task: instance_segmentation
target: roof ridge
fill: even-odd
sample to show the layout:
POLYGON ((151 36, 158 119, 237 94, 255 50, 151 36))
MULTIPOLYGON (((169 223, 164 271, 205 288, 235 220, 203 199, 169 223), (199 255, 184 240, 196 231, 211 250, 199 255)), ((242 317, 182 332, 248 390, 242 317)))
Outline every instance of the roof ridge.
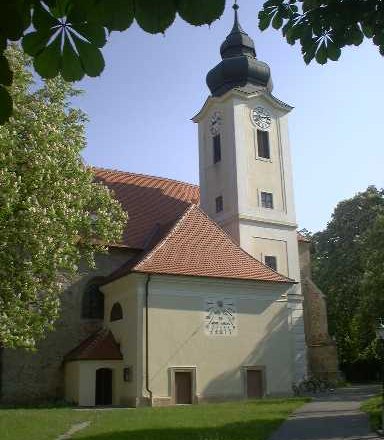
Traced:
POLYGON ((183 181, 166 177, 156 176, 155 176, 148 174, 138 173, 127 171, 109 168, 100 167, 96 166, 91 166, 89 167, 93 170, 98 170, 107 172, 111 172, 124 174, 128 175, 141 177, 145 177, 162 181, 172 182, 190 186, 196 188, 200 188, 199 185, 188 182, 183 181))
POLYGON ((197 209, 211 222, 234 244, 242 253, 256 261, 261 264, 268 269, 281 276, 290 281, 291 281, 295 282, 296 281, 274 270, 270 267, 265 264, 261 261, 250 254, 246 251, 237 243, 235 241, 218 223, 207 215, 200 207, 196 205, 197 209))
POLYGON ((151 258, 153 254, 165 244, 167 240, 169 240, 180 227, 187 216, 192 210, 195 206, 196 208, 198 206, 194 204, 191 204, 178 219, 175 220, 175 224, 174 225, 162 239, 142 258, 140 259, 139 263, 135 265, 132 269, 132 271, 134 271, 136 267, 140 266, 142 264, 150 258, 151 258))

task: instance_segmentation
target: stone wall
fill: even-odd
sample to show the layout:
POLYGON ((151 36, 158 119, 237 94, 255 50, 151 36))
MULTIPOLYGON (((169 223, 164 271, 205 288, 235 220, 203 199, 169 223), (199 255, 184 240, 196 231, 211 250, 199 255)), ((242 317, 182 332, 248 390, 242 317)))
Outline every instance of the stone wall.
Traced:
POLYGON ((97 330, 102 324, 102 320, 90 320, 82 319, 81 314, 82 295, 85 287, 91 279, 95 277, 108 275, 120 266, 133 255, 129 250, 119 249, 111 249, 110 253, 105 255, 99 255, 96 260, 98 269, 91 270, 83 268, 80 275, 63 293, 61 298, 62 304, 61 316, 55 325, 55 330, 47 335, 46 339, 42 340, 36 352, 29 352, 19 349, 5 349, 2 354, 1 403, 27 403, 63 400, 64 396, 64 378, 63 357, 82 341, 97 330))
POLYGON ((304 298, 304 315, 305 333, 308 350, 308 367, 310 375, 324 379, 335 380, 339 378, 339 374, 337 352, 337 348, 335 343, 330 336, 328 331, 327 308, 326 297, 314 283, 311 279, 310 248, 310 242, 304 241, 299 241, 299 249, 302 291, 304 298))

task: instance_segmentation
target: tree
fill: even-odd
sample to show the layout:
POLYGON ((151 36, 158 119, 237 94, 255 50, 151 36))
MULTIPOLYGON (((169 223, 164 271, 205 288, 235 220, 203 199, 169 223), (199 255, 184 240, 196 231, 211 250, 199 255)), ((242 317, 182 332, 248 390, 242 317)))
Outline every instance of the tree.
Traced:
POLYGON ((370 39, 379 49, 380 54, 384 56, 384 3, 378 0, 269 0, 263 4, 263 8, 259 13, 259 29, 264 30, 271 26, 275 29, 281 29, 283 35, 289 44, 293 45, 298 41, 301 46, 304 61, 308 64, 314 59, 321 64, 325 64, 328 59, 336 61, 340 58, 342 48, 349 45, 359 46, 365 38, 370 39))
POLYGON ((361 312, 362 298, 362 281, 367 275, 367 241, 366 236, 370 232, 379 216, 384 213, 384 190, 378 190, 372 186, 350 199, 342 201, 338 204, 326 229, 313 235, 314 250, 313 273, 315 282, 327 294, 330 333, 336 337, 340 359, 342 367, 346 368, 361 358, 361 345, 359 341, 360 335, 358 331, 358 316, 361 312))
POLYGON ((86 74, 90 76, 98 76, 104 68, 104 61, 100 48, 105 45, 108 32, 127 30, 135 19, 144 31, 151 33, 164 32, 173 22, 177 14, 189 23, 196 25, 209 24, 221 16, 224 10, 225 0, 89 0, 3 0, 0 7, 0 124, 8 119, 12 112, 12 99, 5 86, 12 85, 12 69, 3 53, 9 41, 15 41, 22 39, 23 50, 32 57, 35 70, 44 78, 54 78, 59 72, 66 81, 78 81, 86 74))
POLYGON ((360 285, 360 303, 358 312, 356 318, 356 337, 359 353, 358 358, 369 361, 375 361, 379 362, 382 358, 381 345, 381 341, 376 338, 376 329, 379 319, 384 319, 384 215, 379 215, 372 226, 367 232, 364 237, 363 242, 364 249, 363 253, 364 265, 364 273, 360 285))
POLYGON ((60 293, 64 284, 77 272, 80 261, 85 259, 92 267, 95 253, 106 250, 105 243, 113 243, 120 239, 125 218, 122 209, 106 187, 94 182, 91 170, 83 165, 80 154, 85 145, 84 123, 86 119, 82 112, 70 107, 68 100, 79 92, 59 77, 48 81, 36 90, 29 68, 30 62, 17 47, 10 47, 6 54, 14 74, 14 79, 10 91, 14 104, 14 112, 8 123, 0 127, 0 341, 3 346, 33 348, 46 331, 51 329, 59 313, 60 303, 60 293))

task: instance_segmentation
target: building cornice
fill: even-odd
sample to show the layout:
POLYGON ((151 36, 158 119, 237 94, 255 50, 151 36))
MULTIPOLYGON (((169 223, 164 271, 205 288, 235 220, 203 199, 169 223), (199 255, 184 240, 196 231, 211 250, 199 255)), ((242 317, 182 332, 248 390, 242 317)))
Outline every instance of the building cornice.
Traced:
POLYGON ((263 90, 258 91, 254 92, 246 92, 240 89, 232 89, 227 92, 223 95, 218 97, 209 96, 204 103, 200 111, 190 119, 194 122, 197 123, 204 118, 205 114, 209 111, 210 107, 218 103, 224 102, 232 98, 240 98, 243 100, 249 100, 261 96, 267 100, 270 105, 278 109, 284 113, 290 112, 294 107, 293 107, 277 98, 270 93, 263 90))
POLYGON ((254 216, 247 214, 242 214, 242 213, 238 215, 239 222, 240 221, 244 221, 252 223, 256 223, 264 225, 271 225, 275 226, 278 225, 283 227, 287 229, 294 229, 296 230, 298 226, 297 224, 298 223, 281 220, 267 219, 263 217, 254 216))

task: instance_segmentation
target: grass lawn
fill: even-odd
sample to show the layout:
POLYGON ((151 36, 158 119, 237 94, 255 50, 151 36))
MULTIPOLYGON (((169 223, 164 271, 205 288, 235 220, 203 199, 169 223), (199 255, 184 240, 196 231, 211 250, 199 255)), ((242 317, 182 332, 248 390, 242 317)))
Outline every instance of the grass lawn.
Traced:
POLYGON ((366 401, 361 405, 361 409, 367 413, 369 414, 371 427, 374 431, 375 430, 379 429, 381 426, 381 407, 382 397, 380 396, 376 396, 366 401))
POLYGON ((266 440, 271 433, 282 423, 292 411, 301 405, 309 399, 266 399, 257 401, 159 408, 120 409, 108 410, 77 410, 70 408, 0 409, 0 440, 53 440, 59 435, 67 431, 73 424, 88 421, 92 422, 89 427, 75 434, 72 438, 92 440, 198 440, 266 440))

